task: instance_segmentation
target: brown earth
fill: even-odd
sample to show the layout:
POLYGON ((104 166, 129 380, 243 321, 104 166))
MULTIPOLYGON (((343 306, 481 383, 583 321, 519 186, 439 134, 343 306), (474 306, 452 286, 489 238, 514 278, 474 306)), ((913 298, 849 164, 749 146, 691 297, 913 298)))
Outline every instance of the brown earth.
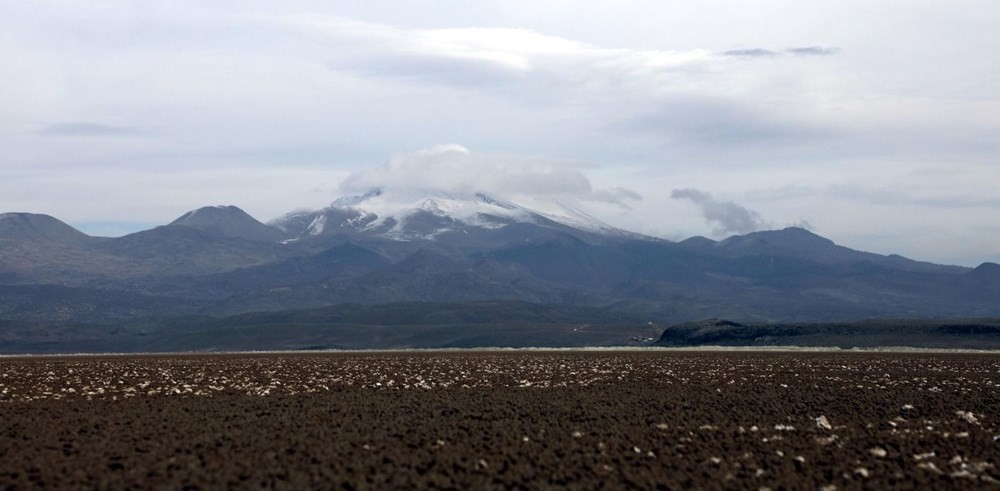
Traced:
POLYGON ((70 488, 422 488, 484 489, 495 488, 739 488, 806 489, 901 488, 1000 489, 1000 357, 995 355, 925 354, 626 351, 457 352, 0 358, 0 487, 10 489, 47 487, 70 488))

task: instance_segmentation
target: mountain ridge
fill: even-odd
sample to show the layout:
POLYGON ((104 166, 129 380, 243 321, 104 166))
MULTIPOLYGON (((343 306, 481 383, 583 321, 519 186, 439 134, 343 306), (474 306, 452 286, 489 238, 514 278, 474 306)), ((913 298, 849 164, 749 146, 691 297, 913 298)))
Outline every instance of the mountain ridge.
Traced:
MULTIPOLYGON (((487 305, 481 302, 520 302, 535 305, 562 305, 624 319, 645 319, 661 326, 715 317, 751 325, 770 322, 845 322, 876 318, 1000 317, 1000 265, 985 263, 976 268, 940 265, 850 249, 805 229, 792 227, 729 237, 719 241, 699 237, 673 242, 621 231, 564 208, 564 219, 482 194, 420 196, 393 201, 381 190, 339 200, 319 210, 295 211, 265 225, 236 206, 211 206, 188 211, 168 224, 116 238, 90 237, 49 215, 0 214, 0 318, 23 325, 62 322, 112 326, 137 323, 156 327, 158 335, 167 336, 190 316, 215 317, 329 308, 346 304, 373 306, 406 303, 487 305), (585 225, 573 226, 575 216, 585 225)), ((560 328, 558 337, 574 332, 560 328)))

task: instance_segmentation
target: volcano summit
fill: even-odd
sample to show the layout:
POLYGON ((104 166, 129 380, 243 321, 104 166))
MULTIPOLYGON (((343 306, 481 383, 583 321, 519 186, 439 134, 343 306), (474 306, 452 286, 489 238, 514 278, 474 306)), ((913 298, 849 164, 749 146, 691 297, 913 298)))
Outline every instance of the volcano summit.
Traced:
MULTIPOLYGON (((0 216, 0 320, 16 327, 4 331, 6 346, 37 346, 39 325, 53 333, 52 343, 86 341, 105 348, 110 325, 153 339, 180 337, 187 325, 239 326, 260 321, 264 314, 270 326, 296 319, 324 325, 405 325, 407 314, 429 325, 445 323, 460 331, 464 323, 497 325, 549 323, 591 325, 594 318, 637 326, 671 324, 715 317, 750 322, 854 321, 873 318, 1000 317, 1000 267, 990 263, 974 268, 940 265, 852 250, 800 228, 756 232, 715 241, 699 236, 676 243, 621 230, 559 203, 541 211, 480 193, 390 193, 377 188, 364 195, 341 198, 322 209, 291 212, 265 225, 234 206, 213 206, 190 211, 167 225, 116 238, 90 237, 51 216, 9 212, 0 216)), ((545 341, 559 346, 559 335, 545 341)), ((275 336, 270 331, 247 336, 275 336)), ((379 346, 377 338, 365 346, 379 346)))

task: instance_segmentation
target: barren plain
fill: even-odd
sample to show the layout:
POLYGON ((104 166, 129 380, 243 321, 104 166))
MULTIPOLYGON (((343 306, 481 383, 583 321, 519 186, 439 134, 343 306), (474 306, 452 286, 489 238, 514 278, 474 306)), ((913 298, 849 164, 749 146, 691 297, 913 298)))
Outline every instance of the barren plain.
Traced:
POLYGON ((35 357, 0 357, 0 488, 148 488, 533 489, 555 487, 578 489, 664 488, 879 489, 903 488, 1000 489, 1000 354, 636 351, 480 351, 35 357))

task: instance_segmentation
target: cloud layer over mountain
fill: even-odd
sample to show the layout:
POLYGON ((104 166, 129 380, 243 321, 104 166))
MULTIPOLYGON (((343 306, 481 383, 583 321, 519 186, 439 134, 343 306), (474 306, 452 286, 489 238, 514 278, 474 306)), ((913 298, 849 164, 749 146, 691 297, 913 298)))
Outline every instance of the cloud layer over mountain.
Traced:
POLYGON ((1000 153, 1000 56, 992 51, 1000 4, 983 0, 940 2, 825 0, 806 4, 777 0, 754 2, 544 2, 510 1, 316 2, 309 0, 202 3, 183 0, 167 4, 22 2, 0 7, 0 51, 4 89, 0 94, 0 209, 50 213, 90 230, 121 233, 168 220, 204 204, 238 204, 263 220, 297 207, 320 207, 343 194, 383 180, 394 186, 488 187, 496 192, 575 200, 604 222, 668 238, 738 230, 704 218, 689 200, 672 199, 669 190, 690 188, 710 193, 716 203, 738 203, 777 224, 808 221, 821 233, 853 247, 948 262, 1000 261, 995 239, 1000 227, 997 157, 1000 153), (435 145, 452 142, 471 150, 442 152, 435 145))
POLYGON ((642 200, 638 193, 623 188, 607 189, 595 189, 584 173, 569 162, 561 162, 550 159, 475 153, 460 145, 448 144, 411 152, 396 153, 382 165, 352 173, 341 183, 340 188, 345 194, 360 194, 376 188, 404 196, 418 194, 439 192, 461 194, 485 193, 497 197, 515 200, 594 201, 626 207, 629 202, 642 200))

